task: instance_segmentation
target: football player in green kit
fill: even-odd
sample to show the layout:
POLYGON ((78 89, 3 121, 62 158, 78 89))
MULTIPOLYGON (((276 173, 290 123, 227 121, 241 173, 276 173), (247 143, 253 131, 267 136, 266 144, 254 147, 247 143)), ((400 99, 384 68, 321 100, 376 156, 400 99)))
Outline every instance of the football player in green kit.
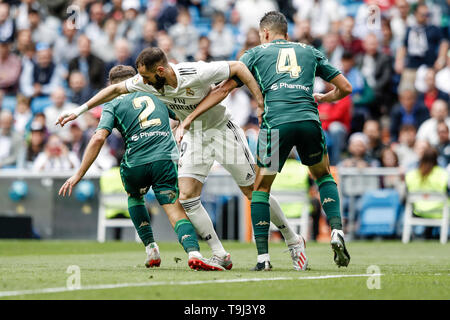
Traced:
MULTIPOLYGON (((319 188, 321 202, 332 230, 331 237, 331 246, 334 253, 334 261, 339 266, 349 266, 350 256, 345 245, 340 212, 340 201, 337 186, 330 172, 327 150, 317 108, 317 102, 331 102, 341 99, 352 92, 351 85, 338 69, 332 66, 321 52, 310 46, 300 43, 288 42, 287 37, 287 19, 279 12, 273 11, 267 13, 260 21, 259 33, 262 44, 247 51, 240 59, 252 73, 257 81, 264 96, 264 110, 259 110, 261 128, 258 141, 257 162, 258 168, 251 205, 251 215, 256 245, 258 253, 257 263, 253 270, 268 270, 272 268, 268 251, 269 211, 268 197, 277 172, 281 171, 291 149, 295 146, 303 164, 307 165, 319 188), (336 87, 326 94, 313 94, 314 79, 318 76, 336 87)), ((207 109, 207 105, 213 105, 227 96, 235 87, 239 86, 238 79, 230 79, 215 88, 196 109, 190 120, 192 121, 207 109)), ((182 123, 178 130, 189 127, 189 123, 182 123)))
MULTIPOLYGON (((178 183, 177 170, 178 150, 170 128, 169 117, 175 118, 175 114, 167 109, 165 105, 153 95, 149 93, 137 92, 119 96, 110 102, 104 105, 100 122, 84 153, 81 165, 77 173, 66 181, 59 191, 60 196, 71 195, 72 190, 83 177, 96 158, 106 139, 114 128, 118 129, 121 133, 126 145, 126 150, 120 166, 120 171, 123 184, 128 194, 128 208, 131 218, 140 238, 145 245, 147 256, 145 263, 146 267, 159 267, 161 260, 158 247, 154 239, 148 212, 145 206, 143 196, 152 188, 158 201, 165 211, 178 237, 179 241, 188 255, 188 264, 190 268, 197 270, 226 270, 221 266, 202 257, 199 251, 199 245, 194 227, 188 219, 178 199, 178 183)), ((120 65, 111 69, 109 76, 110 82, 114 84, 133 77, 136 73, 133 67, 120 65)))

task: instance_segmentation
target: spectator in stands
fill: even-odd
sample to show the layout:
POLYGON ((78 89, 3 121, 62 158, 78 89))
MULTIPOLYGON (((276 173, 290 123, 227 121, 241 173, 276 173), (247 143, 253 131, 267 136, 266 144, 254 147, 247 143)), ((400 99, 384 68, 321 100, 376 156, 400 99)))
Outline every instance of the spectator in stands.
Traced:
MULTIPOLYGON (((326 135, 329 139, 327 145, 329 149, 330 163, 332 165, 337 165, 341 159, 341 153, 344 149, 345 143, 350 130, 352 106, 352 97, 349 95, 333 103, 321 103, 318 105, 319 117, 326 135)), ((331 91, 333 88, 331 84, 326 83, 326 92, 331 91)))
POLYGON ((167 34, 163 32, 161 32, 158 36, 157 41, 158 47, 166 54, 168 61, 172 63, 176 63, 183 62, 182 57, 176 54, 173 49, 173 41, 171 37, 167 34))
POLYGON ((69 144, 69 150, 74 153, 75 153, 79 160, 81 161, 85 149, 86 149, 87 145, 89 142, 89 138, 88 138, 86 133, 82 130, 78 121, 74 121, 69 124, 70 129, 69 138, 68 140, 69 144))
POLYGON ((30 99, 22 95, 17 95, 16 106, 14 113, 14 130, 18 133, 23 136, 29 129, 33 115, 32 114, 30 106, 30 99))
POLYGON ((80 35, 78 42, 79 56, 73 59, 69 63, 69 74, 76 70, 81 72, 84 76, 86 81, 86 85, 90 87, 90 89, 95 90, 99 90, 104 87, 106 78, 106 74, 104 62, 96 56, 91 52, 91 42, 88 37, 84 35, 80 35))
POLYGON ((43 42, 49 45, 53 43, 57 36, 57 27, 46 24, 41 18, 41 13, 35 9, 31 9, 28 14, 29 28, 32 34, 32 38, 35 43, 43 42))
POLYGON ((208 37, 211 42, 211 53, 212 57, 216 60, 226 60, 230 59, 234 49, 235 45, 235 38, 233 34, 230 29, 226 27, 226 20, 225 15, 221 12, 216 12, 213 16, 212 29, 208 36, 208 37))
POLYGON ((379 50, 379 43, 375 34, 368 34, 363 42, 364 54, 358 57, 356 63, 359 69, 367 81, 368 84, 373 91, 375 99, 371 109, 372 115, 377 117, 381 115, 389 112, 392 106, 394 98, 392 91, 392 85, 391 81, 392 75, 392 62, 390 57, 379 50), (379 112, 380 108, 384 111, 379 112))
POLYGON ((70 137, 69 130, 67 126, 62 127, 60 126, 56 126, 55 123, 59 115, 64 111, 76 107, 76 105, 67 101, 66 98, 66 93, 62 87, 58 87, 52 92, 51 97, 52 104, 44 110, 44 112, 46 119, 46 127, 52 135, 54 133, 59 135, 64 141, 68 141, 70 137))
POLYGON ((431 146, 436 146, 439 141, 437 130, 437 125, 441 122, 445 122, 450 127, 450 118, 448 115, 448 105, 446 101, 442 100, 435 100, 432 106, 431 111, 431 118, 423 122, 419 128, 417 134, 417 139, 425 140, 429 142, 431 146))
POLYGON ((382 143, 381 136, 381 127, 379 121, 371 119, 365 122, 363 129, 363 133, 367 136, 368 140, 367 154, 370 160, 371 159, 377 160, 380 164, 382 161, 382 150, 388 147, 382 143))
POLYGON ((11 43, 7 40, 0 40, 0 90, 6 95, 15 95, 17 92, 22 67, 21 66, 21 59, 17 56, 11 52, 11 43))
POLYGON ((393 37, 392 31, 390 23, 390 20, 382 16, 381 23, 382 39, 380 48, 380 52, 391 57, 395 52, 393 37))
POLYGON ((410 6, 407 0, 395 0, 395 6, 392 11, 392 17, 390 21, 390 26, 392 31, 393 37, 393 52, 394 52, 403 45, 403 41, 406 31, 408 24, 408 19, 410 10, 410 6))
POLYGON ((442 167, 447 168, 447 167, 450 163, 450 138, 449 129, 448 125, 444 122, 439 122, 437 126, 437 133, 439 138, 439 142, 436 147, 438 152, 438 164, 442 167))
POLYGON ((133 54, 134 60, 139 54, 142 50, 148 47, 153 47, 157 46, 157 37, 158 29, 157 22, 154 20, 150 19, 145 22, 145 23, 143 27, 142 37, 135 43, 134 53, 133 54))
POLYGON ((341 16, 338 2, 334 0, 294 0, 293 4, 297 11, 296 19, 304 20, 308 19, 311 23, 311 32, 314 37, 323 37, 330 33, 337 32, 341 16))
POLYGON ((77 30, 73 24, 70 20, 64 20, 62 27, 62 34, 56 38, 53 49, 55 64, 62 64, 67 68, 70 61, 75 58, 79 54, 77 41, 78 37, 77 30))
POLYGON ((67 170, 72 170, 78 167, 80 163, 75 153, 69 151, 67 147, 57 135, 53 134, 48 139, 44 147, 44 151, 39 154, 36 158, 33 164, 32 171, 57 171, 59 172, 67 170))
MULTIPOLYGON (((448 188, 448 174, 445 169, 438 166, 438 153, 436 149, 431 147, 425 149, 420 159, 418 168, 411 171, 406 174, 405 179, 406 185, 408 192, 437 192, 447 194, 448 188)), ((441 218, 443 206, 442 202, 424 201, 414 203, 413 215, 417 217, 432 218, 441 218)), ((431 238, 432 234, 432 227, 425 227, 425 238, 431 238)))
POLYGON ((348 79, 352 86, 353 90, 351 95, 351 99, 354 105, 352 113, 351 128, 353 132, 362 130, 363 123, 368 118, 369 112, 369 106, 373 100, 373 93, 366 80, 358 68, 355 67, 355 61, 353 53, 349 51, 347 51, 342 54, 342 58, 340 64, 343 75, 348 79))
POLYGON ((399 166, 399 160, 397 154, 389 147, 386 146, 381 150, 380 155, 380 163, 381 167, 389 167, 394 168, 399 166))
POLYGON ((21 30, 22 29, 27 29, 30 27, 29 16, 29 12, 33 10, 38 11, 42 10, 42 8, 38 0, 28 0, 24 1, 21 1, 21 3, 16 9, 15 17, 16 21, 17 29, 21 30))
POLYGON ((31 31, 28 29, 22 29, 24 30, 19 30, 17 33, 17 39, 14 46, 14 50, 13 52, 17 55, 22 57, 22 59, 27 56, 30 60, 34 55, 34 52, 30 53, 31 52, 30 48, 34 48, 34 44, 31 37, 31 31))
POLYGON ((84 29, 84 33, 91 41, 95 41, 105 36, 103 29, 103 25, 105 17, 105 13, 103 7, 102 1, 96 1, 90 6, 89 15, 90 21, 84 29))
POLYGON ((351 52, 355 56, 363 52, 362 41, 353 35, 354 24, 355 24, 353 16, 347 16, 341 21, 340 28, 340 44, 344 49, 346 51, 351 52))
POLYGON ((435 77, 436 73, 433 68, 428 68, 425 73, 425 78, 424 80, 426 88, 425 92, 418 94, 418 100, 426 106, 430 111, 433 104, 436 100, 440 100, 449 101, 449 95, 446 93, 436 88, 435 81, 435 77))
POLYGON ((162 0, 154 0, 149 3, 146 14, 148 19, 152 19, 157 21, 158 25, 158 30, 167 32, 171 26, 175 24, 177 21, 178 10, 174 3, 168 1, 162 0))
POLYGON ((111 6, 107 11, 106 15, 106 19, 112 19, 117 22, 121 22, 124 17, 124 13, 122 8, 122 4, 123 0, 112 0, 111 2, 111 6))
POLYGON ((124 14, 124 19, 120 23, 118 27, 117 33, 118 37, 127 39, 132 43, 136 43, 142 36, 142 31, 145 21, 145 16, 140 14, 139 15, 140 5, 140 0, 122 0, 122 7, 124 14))
POLYGON ((88 86, 85 78, 83 74, 79 71, 73 71, 70 75, 68 80, 69 88, 67 93, 68 101, 75 104, 80 105, 87 101, 93 96, 95 91, 88 86))
POLYGON ((23 145, 23 140, 19 133, 15 132, 13 127, 14 125, 13 113, 4 110, 0 112, 0 169, 9 168, 15 167, 18 163, 19 158, 23 145))
POLYGON ((416 139, 416 133, 417 131, 413 124, 406 124, 401 126, 399 133, 398 143, 393 144, 393 149, 396 153, 399 161, 399 165, 403 168, 408 168, 413 163, 417 160, 417 155, 414 150, 414 147, 416 139))
POLYGON ((240 51, 237 56, 238 60, 245 52, 246 51, 256 46, 260 45, 259 31, 255 28, 250 28, 246 34, 246 39, 243 47, 240 51))
POLYGON ((313 37, 311 33, 311 25, 310 20, 296 20, 294 28, 294 37, 295 41, 311 45, 317 49, 321 48, 322 42, 320 38, 313 37))
POLYGON ((131 51, 130 44, 128 40, 124 38, 120 38, 122 39, 117 39, 115 42, 114 48, 115 56, 115 60, 107 64, 106 69, 108 74, 110 69, 117 65, 125 65, 134 66, 134 61, 131 55, 131 51))
POLYGON ((202 36, 199 38, 198 45, 198 50, 195 56, 195 61, 202 61, 209 62, 214 60, 213 56, 211 55, 210 48, 210 43, 211 43, 208 37, 206 36, 202 36))
POLYGON ((53 57, 52 50, 46 43, 39 43, 36 48, 36 61, 31 61, 31 63, 25 63, 23 67, 23 71, 20 77, 20 90, 26 97, 39 97, 41 96, 48 97, 55 88, 62 82, 63 76, 63 70, 53 62, 53 57))
POLYGON ((404 124, 412 124, 418 129, 422 123, 429 118, 429 112, 427 108, 423 105, 417 103, 416 98, 416 92, 413 87, 409 86, 410 87, 404 87, 399 89, 399 102, 393 109, 391 113, 391 120, 390 133, 391 141, 397 141, 399 128, 404 124))
MULTIPOLYGON (((384 147, 381 151, 380 166, 384 168, 395 168, 399 167, 399 160, 396 153, 389 147, 384 147)), ((381 188, 388 188, 395 189, 400 192, 401 199, 403 198, 404 190, 404 185, 402 182, 402 177, 398 175, 385 175, 381 177, 381 188)))
POLYGON ((414 15, 416 20, 416 24, 407 28, 403 45, 397 51, 395 65, 395 71, 402 76, 400 86, 403 82, 414 83, 416 72, 421 65, 425 65, 429 67, 433 67, 437 70, 443 69, 445 63, 445 55, 448 48, 448 44, 439 28, 428 23, 429 11, 427 6, 423 3, 419 3, 415 9, 414 15))
POLYGON ((345 159, 338 163, 338 167, 348 167, 363 168, 370 167, 375 165, 367 156, 368 140, 367 136, 362 133, 356 132, 351 135, 349 139, 348 146, 349 157, 345 159))
POLYGON ((447 62, 446 67, 441 70, 437 72, 435 79, 436 87, 440 90, 450 95, 450 85, 449 87, 450 79, 450 48, 447 53, 447 62))
POLYGON ((46 139, 46 132, 45 127, 38 122, 32 122, 30 128, 30 137, 27 143, 25 159, 25 168, 31 169, 34 161, 41 152, 43 152, 46 139))
POLYGON ((1 2, 0 5, 0 41, 3 42, 13 42, 16 29, 16 26, 14 21, 10 16, 10 8, 9 4, 5 2, 1 2))
POLYGON ((341 59, 344 52, 344 48, 340 45, 339 40, 339 34, 337 33, 327 33, 323 38, 322 46, 322 50, 329 60, 331 64, 339 69, 342 69, 341 64, 341 59))
POLYGON ((112 62, 115 58, 115 45, 118 23, 113 19, 109 19, 105 21, 104 28, 105 33, 103 38, 97 39, 92 44, 92 53, 98 57, 106 63, 112 62))
POLYGON ((191 17, 188 10, 182 7, 179 11, 177 19, 177 23, 170 28, 168 33, 173 40, 174 45, 173 50, 175 55, 179 56, 181 61, 193 61, 198 48, 198 41, 199 35, 197 30, 192 24, 191 17))

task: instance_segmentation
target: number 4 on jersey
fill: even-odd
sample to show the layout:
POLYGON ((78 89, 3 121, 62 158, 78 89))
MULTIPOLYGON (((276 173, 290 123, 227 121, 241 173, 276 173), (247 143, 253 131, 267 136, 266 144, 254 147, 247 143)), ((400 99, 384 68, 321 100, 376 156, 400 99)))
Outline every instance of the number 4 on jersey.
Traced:
POLYGON ((291 78, 295 78, 299 77, 300 72, 302 68, 298 65, 296 56, 294 48, 283 48, 279 50, 279 51, 276 68, 277 69, 277 73, 289 73, 291 77, 291 78))

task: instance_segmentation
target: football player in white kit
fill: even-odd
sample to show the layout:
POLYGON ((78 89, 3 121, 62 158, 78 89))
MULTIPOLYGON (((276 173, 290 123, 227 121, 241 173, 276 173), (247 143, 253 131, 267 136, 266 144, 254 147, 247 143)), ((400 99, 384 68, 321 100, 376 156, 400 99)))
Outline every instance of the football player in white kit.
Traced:
MULTIPOLYGON (((212 260, 229 270, 232 266, 230 254, 226 252, 215 231, 211 219, 201 203, 200 196, 204 182, 214 162, 220 163, 231 175, 247 198, 251 200, 255 175, 255 164, 242 129, 235 124, 225 106, 218 104, 197 118, 184 136, 180 146, 179 181, 180 201, 200 237, 204 239, 211 248, 213 255, 212 260)), ((244 64, 238 61, 196 62, 173 64, 168 62, 167 57, 161 49, 153 47, 144 49, 135 61, 139 74, 123 82, 106 87, 80 107, 63 112, 56 122, 62 125, 74 119, 87 110, 112 100, 119 95, 138 91, 149 92, 158 97, 182 121, 191 113, 209 93, 213 85, 236 76, 247 86, 258 103, 263 106, 263 98, 257 82, 244 64)), ((299 268, 300 254, 304 254, 305 241, 290 228, 278 202, 271 195, 270 200, 271 220, 281 231, 290 250, 295 270, 305 270, 307 265, 303 263, 299 268)), ((151 105, 146 107, 141 114, 144 123, 153 110, 151 105)))

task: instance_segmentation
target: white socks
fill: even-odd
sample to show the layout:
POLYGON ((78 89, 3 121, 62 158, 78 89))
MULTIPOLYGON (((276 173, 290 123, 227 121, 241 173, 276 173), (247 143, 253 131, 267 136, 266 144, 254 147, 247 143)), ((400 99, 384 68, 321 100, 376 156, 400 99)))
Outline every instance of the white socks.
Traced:
POLYGON ((181 204, 185 210, 188 217, 195 228, 200 237, 207 242, 212 251, 213 255, 218 255, 216 256, 222 257, 226 255, 226 252, 219 239, 216 233, 214 228, 210 217, 207 212, 204 208, 200 201, 200 197, 197 197, 185 200, 180 200, 181 204))
POLYGON ((269 199, 270 209, 270 219, 273 224, 277 227, 284 237, 285 241, 288 246, 294 244, 298 243, 299 240, 297 234, 291 229, 278 201, 271 194, 269 199))

